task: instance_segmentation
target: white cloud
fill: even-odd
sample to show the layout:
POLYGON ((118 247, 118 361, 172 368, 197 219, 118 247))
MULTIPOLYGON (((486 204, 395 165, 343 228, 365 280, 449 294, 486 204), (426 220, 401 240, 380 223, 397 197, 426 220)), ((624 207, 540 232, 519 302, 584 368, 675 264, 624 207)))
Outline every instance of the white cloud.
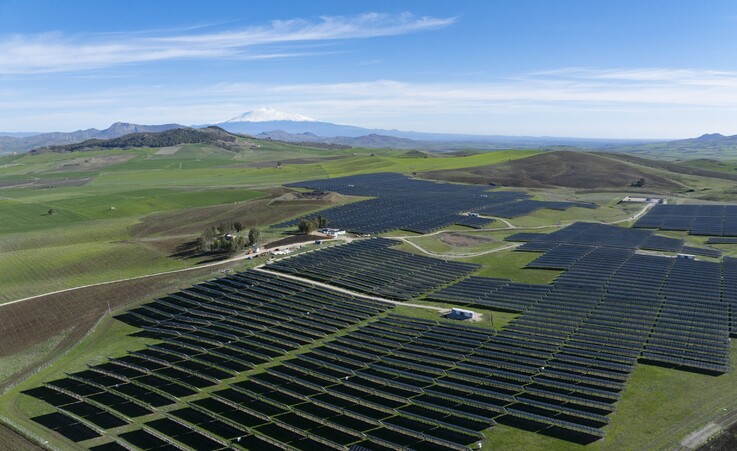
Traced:
POLYGON ((511 78, 481 83, 454 82, 424 83, 388 80, 335 83, 276 84, 260 83, 232 83, 177 89, 164 86, 135 86, 99 91, 84 97, 72 93, 43 96, 36 93, 9 90, 0 99, 0 122, 16 130, 102 127, 118 120, 143 123, 177 122, 187 124, 224 121, 245 111, 267 106, 283 111, 303 114, 324 121, 380 128, 414 129, 420 131, 603 137, 684 137, 714 131, 730 134, 737 133, 737 73, 675 69, 624 69, 598 70, 577 68, 526 74, 511 78))
POLYGON ((95 35, 69 36, 57 33, 49 33, 37 35, 16 35, 0 40, 0 74, 24 74, 78 71, 103 68, 125 64, 181 59, 241 58, 251 59, 282 58, 304 54, 300 52, 269 51, 268 45, 301 42, 367 38, 397 35, 442 28, 454 24, 455 18, 416 17, 408 13, 396 15, 368 13, 355 16, 324 16, 318 22, 299 19, 273 22, 265 26, 255 26, 242 29, 207 33, 194 29, 187 33, 160 35, 148 33, 104 33, 95 35))

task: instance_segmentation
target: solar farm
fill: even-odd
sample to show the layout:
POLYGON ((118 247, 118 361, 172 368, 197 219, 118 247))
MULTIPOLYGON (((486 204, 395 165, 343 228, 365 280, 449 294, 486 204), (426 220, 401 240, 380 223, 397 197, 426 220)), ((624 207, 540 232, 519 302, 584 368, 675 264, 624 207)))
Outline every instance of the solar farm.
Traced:
POLYGON ((102 442, 99 449, 370 449, 465 450, 486 440, 483 432, 497 424, 536 431, 573 443, 586 444, 602 438, 636 364, 647 363, 716 375, 729 371, 729 336, 737 334, 737 318, 732 315, 737 302, 737 258, 715 262, 637 253, 650 248, 674 252, 684 250, 683 240, 659 236, 650 231, 589 223, 576 223, 552 233, 520 233, 507 238, 526 243, 514 252, 543 252, 526 266, 563 271, 551 284, 531 284, 471 275, 479 265, 439 260, 394 249, 397 241, 375 237, 279 260, 265 266, 268 272, 248 271, 202 283, 144 304, 116 317, 159 342, 24 392, 55 407, 55 411, 31 419, 77 443, 102 442), (395 314, 390 303, 332 290, 327 285, 400 301, 422 299, 520 314, 501 330, 395 314), (326 284, 317 287, 304 279, 326 284))
MULTIPOLYGON (((427 181, 396 173, 372 173, 284 184, 295 193, 338 193, 348 197, 312 210, 304 209, 272 221, 263 233, 273 240, 290 240, 297 253, 252 256, 240 268, 186 284, 115 310, 113 323, 125 330, 125 348, 61 369, 43 368, 18 389, 18 411, 28 436, 53 437, 59 449, 130 450, 341 450, 602 449, 651 448, 622 438, 622 422, 635 421, 649 409, 633 410, 630 397, 642 396, 642 367, 664 372, 652 391, 659 395, 675 377, 718 386, 732 376, 735 356, 730 341, 737 333, 737 235, 729 231, 737 206, 693 205, 620 206, 607 195, 578 196, 562 191, 538 201, 538 191, 427 181), (292 235, 300 219, 326 217, 329 226, 349 232, 328 242, 292 235), (450 309, 471 309, 475 315, 468 321, 451 320, 450 309)), ((670 404, 658 398, 659 431, 669 431, 677 423, 662 413, 670 404)), ((638 426, 626 425, 629 434, 638 426)))
MULTIPOLYGON (((400 174, 388 173, 376 173, 330 179, 294 183, 287 186, 340 193, 346 195, 366 197, 370 199, 321 211, 320 215, 328 219, 331 226, 358 233, 383 233, 398 229, 418 233, 428 233, 456 224, 474 228, 483 228, 492 222, 491 218, 463 216, 463 213, 474 212, 482 215, 512 218, 527 215, 541 209, 565 210, 572 207, 596 208, 596 204, 577 202, 560 202, 531 200, 529 195, 523 192, 494 190, 489 192, 487 187, 456 184, 444 184, 410 178, 400 174)), ((277 227, 290 227, 296 225, 298 219, 277 225, 277 227)))

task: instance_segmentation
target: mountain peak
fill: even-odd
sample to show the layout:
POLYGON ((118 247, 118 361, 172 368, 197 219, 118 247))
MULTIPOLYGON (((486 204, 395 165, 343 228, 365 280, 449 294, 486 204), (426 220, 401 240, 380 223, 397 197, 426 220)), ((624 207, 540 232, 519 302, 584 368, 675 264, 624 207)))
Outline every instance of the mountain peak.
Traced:
POLYGON ((246 112, 227 121, 227 123, 238 122, 259 122, 282 121, 307 122, 317 122, 317 120, 300 114, 282 112, 272 108, 259 108, 252 111, 246 112))
POLYGON ((711 134, 704 134, 697 138, 695 139, 705 141, 714 140, 718 140, 724 138, 725 138, 725 136, 719 133, 715 133, 711 134))

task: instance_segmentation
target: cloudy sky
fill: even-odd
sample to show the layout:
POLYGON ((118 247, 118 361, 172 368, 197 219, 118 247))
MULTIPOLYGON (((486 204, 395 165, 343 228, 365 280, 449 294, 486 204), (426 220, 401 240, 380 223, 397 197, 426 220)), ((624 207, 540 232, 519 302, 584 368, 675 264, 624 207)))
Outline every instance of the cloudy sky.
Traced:
POLYGON ((0 131, 67 131, 91 127, 105 128, 113 122, 202 124, 220 122, 252 109, 268 107, 329 122, 379 128, 456 133, 628 138, 680 138, 715 132, 737 135, 737 2, 730 0, 699 1, 659 0, 561 0, 551 1, 501 0, 452 2, 445 0, 347 2, 334 0, 288 1, 175 1, 133 2, 0 0, 0 131))

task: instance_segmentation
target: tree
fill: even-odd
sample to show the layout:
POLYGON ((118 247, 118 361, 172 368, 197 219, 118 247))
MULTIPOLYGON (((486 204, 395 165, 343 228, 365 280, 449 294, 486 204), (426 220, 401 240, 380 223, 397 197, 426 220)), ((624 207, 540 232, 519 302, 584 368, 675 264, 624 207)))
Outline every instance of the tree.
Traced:
POLYGON ((196 241, 196 245, 197 251, 202 253, 207 252, 211 249, 209 248, 210 244, 209 242, 206 238, 205 240, 204 234, 199 237, 198 237, 196 241))
POLYGON ((302 219, 298 224, 298 232, 301 234, 308 234, 316 230, 317 226, 314 220, 306 219, 302 219))
POLYGON ((315 223, 315 229, 327 227, 328 223, 328 219, 321 216, 318 216, 314 219, 315 223))
POLYGON ((232 256, 241 252, 245 249, 246 243, 246 239, 242 236, 237 236, 230 240, 223 240, 223 246, 222 250, 226 252, 231 256, 232 256))
POLYGON ((239 232, 243 230, 244 228, 243 224, 239 221, 237 221, 233 223, 233 227, 236 232, 239 232))
POLYGON ((249 230, 248 237, 248 244, 251 245, 257 244, 260 238, 260 231, 256 228, 254 227, 249 230))
POLYGON ((52 208, 48 210, 48 215, 53 215, 55 214, 55 210, 52 208))
POLYGON ((228 225, 225 223, 221 222, 217 227, 217 231, 219 234, 223 234, 227 233, 230 229, 228 225))

